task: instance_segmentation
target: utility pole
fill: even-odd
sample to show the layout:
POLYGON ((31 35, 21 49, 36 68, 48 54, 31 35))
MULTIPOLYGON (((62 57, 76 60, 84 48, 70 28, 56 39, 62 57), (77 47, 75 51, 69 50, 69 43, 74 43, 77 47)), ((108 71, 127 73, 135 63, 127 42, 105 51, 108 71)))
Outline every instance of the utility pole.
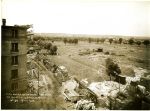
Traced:
MULTIPOLYGON (((39 65, 38 67, 38 97, 39 95, 39 65)), ((38 61, 39 61, 39 49, 37 52, 38 61)), ((39 62, 37 62, 37 63, 38 63, 39 62)))
POLYGON ((119 93, 120 91, 120 77, 119 79, 119 93))

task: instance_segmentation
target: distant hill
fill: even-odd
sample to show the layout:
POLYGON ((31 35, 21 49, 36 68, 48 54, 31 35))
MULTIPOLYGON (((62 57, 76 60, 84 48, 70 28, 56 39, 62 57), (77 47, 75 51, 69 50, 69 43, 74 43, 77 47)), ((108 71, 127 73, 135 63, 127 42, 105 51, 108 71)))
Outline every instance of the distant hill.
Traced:
POLYGON ((64 37, 62 38, 67 37, 79 37, 94 38, 130 38, 145 39, 150 39, 150 37, 138 36, 129 36, 115 35, 99 35, 85 34, 74 34, 60 33, 34 33, 35 36, 50 37, 64 37))

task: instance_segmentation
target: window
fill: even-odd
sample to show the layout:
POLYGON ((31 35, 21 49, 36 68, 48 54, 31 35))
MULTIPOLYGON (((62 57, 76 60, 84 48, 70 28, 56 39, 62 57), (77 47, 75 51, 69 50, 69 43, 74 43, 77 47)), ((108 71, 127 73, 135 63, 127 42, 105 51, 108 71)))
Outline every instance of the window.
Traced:
POLYGON ((12 32, 12 36, 13 38, 17 38, 18 36, 18 30, 14 30, 13 28, 12 32))
POLYGON ((19 78, 18 77, 18 69, 14 69, 16 70, 12 70, 11 73, 11 79, 19 78))
POLYGON ((18 83, 16 82, 11 84, 11 89, 14 90, 18 89, 18 83))
POLYGON ((12 56, 12 65, 18 65, 18 56, 12 56))
POLYGON ((18 43, 12 43, 12 47, 11 51, 14 52, 18 52, 18 43))

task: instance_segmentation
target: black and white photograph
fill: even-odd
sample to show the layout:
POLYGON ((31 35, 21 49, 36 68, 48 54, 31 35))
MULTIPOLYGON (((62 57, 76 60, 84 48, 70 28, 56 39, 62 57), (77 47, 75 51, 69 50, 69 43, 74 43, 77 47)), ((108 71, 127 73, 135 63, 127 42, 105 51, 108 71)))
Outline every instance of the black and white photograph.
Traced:
POLYGON ((150 110, 150 1, 146 1, 138 0, 134 1, 128 0, 76 0, 1 0, 1 65, 1 109, 4 110, 150 110))

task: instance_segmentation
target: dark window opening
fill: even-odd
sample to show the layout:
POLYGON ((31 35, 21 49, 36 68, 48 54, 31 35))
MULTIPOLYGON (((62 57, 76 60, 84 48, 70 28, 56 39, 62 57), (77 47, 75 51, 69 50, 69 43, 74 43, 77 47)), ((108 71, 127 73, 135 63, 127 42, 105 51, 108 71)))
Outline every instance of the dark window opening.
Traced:
POLYGON ((14 90, 18 89, 18 83, 16 82, 17 83, 12 83, 11 85, 11 89, 14 90))
POLYGON ((12 47, 11 51, 14 52, 18 52, 18 43, 12 43, 12 47))
POLYGON ((12 56, 12 65, 18 65, 18 56, 12 56))
POLYGON ((17 38, 18 36, 18 30, 14 30, 13 28, 12 32, 12 36, 13 38, 17 38))
POLYGON ((11 79, 19 78, 18 77, 18 69, 14 69, 16 70, 12 70, 11 73, 11 79))

